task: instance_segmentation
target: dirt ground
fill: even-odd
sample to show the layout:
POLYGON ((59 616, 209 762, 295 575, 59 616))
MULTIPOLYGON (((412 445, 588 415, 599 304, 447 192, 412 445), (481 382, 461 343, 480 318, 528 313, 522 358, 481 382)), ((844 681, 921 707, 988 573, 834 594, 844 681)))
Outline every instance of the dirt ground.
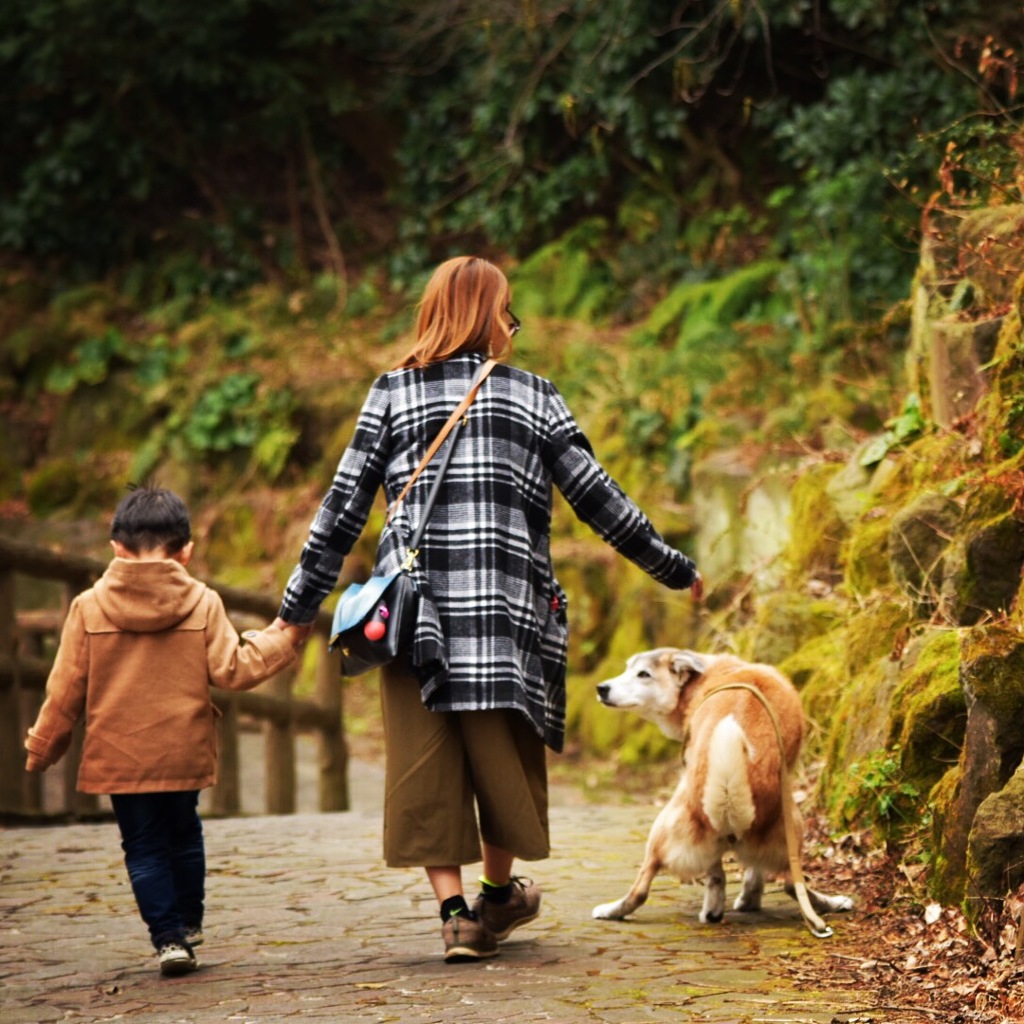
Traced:
MULTIPOLYGON (((798 963, 787 965, 790 974, 805 984, 857 989, 873 1011, 901 1011, 901 1021, 908 1011, 945 1024, 1000 1024, 1024 1020, 1024 948, 1021 961, 1016 959, 1017 935, 1024 902, 1024 889, 1006 900, 1002 908, 990 910, 983 920, 982 935, 974 935, 960 911, 933 903, 898 860, 873 844, 869 835, 853 834, 831 839, 824 820, 808 821, 804 866, 816 889, 853 894, 857 903, 851 915, 834 919, 843 939, 829 958, 808 968, 798 963)), ((842 1017, 841 1024, 855 1024, 854 1019, 842 1017)))

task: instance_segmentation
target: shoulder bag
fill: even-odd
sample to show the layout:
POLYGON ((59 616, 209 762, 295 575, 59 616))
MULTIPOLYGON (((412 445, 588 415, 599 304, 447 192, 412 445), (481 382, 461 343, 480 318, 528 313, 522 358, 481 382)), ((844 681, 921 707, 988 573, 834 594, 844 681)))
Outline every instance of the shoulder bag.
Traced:
POLYGON ((374 574, 365 583, 349 585, 340 597, 334 613, 329 649, 341 648, 341 674, 348 677, 357 676, 387 663, 409 647, 414 631, 419 601, 419 594, 411 572, 419 552, 419 546, 462 427, 467 419, 467 412, 484 380, 496 364, 494 360, 486 360, 477 372, 465 397, 446 422, 388 512, 385 523, 389 521, 418 478, 450 434, 451 440, 429 494, 419 523, 410 543, 406 557, 398 571, 386 575, 374 574))

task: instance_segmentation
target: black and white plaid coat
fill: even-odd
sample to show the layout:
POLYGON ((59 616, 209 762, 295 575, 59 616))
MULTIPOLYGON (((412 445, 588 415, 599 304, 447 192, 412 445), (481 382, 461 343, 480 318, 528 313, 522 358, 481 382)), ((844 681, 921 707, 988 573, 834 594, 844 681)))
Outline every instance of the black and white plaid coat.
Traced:
MULTIPOLYGON (((549 550, 553 486, 558 488, 578 516, 614 548, 660 582, 673 589, 687 588, 695 580, 695 565, 661 538, 647 518, 602 468, 559 392, 549 380, 500 363, 483 383, 463 428, 420 547, 415 576, 425 594, 410 659, 421 681, 424 704, 434 710, 519 709, 527 715, 550 748, 563 748, 567 638, 566 596, 555 577, 549 550)), ((371 385, 351 442, 342 457, 286 589, 280 614, 288 622, 308 623, 337 582, 343 559, 359 538, 381 485, 389 503, 394 501, 439 430, 466 393, 483 356, 465 353, 428 367, 387 372, 371 385)), ((380 537, 374 571, 387 574, 400 567, 443 452, 428 466, 380 537)))

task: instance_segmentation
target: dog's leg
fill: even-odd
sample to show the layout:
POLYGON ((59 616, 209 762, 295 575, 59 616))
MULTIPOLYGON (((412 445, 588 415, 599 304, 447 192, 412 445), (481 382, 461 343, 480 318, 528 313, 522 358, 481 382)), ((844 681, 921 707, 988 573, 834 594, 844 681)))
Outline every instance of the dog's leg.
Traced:
POLYGON ((747 867, 744 872, 742 890, 734 903, 734 909, 743 912, 755 912, 761 910, 764 887, 764 874, 759 868, 747 867))
MULTIPOLYGON (((840 895, 831 895, 823 894, 807 888, 807 893, 811 906, 816 913, 820 914, 852 911, 854 903, 851 897, 840 895)), ((796 899, 796 889, 791 879, 785 882, 784 889, 791 898, 796 899)))
POLYGON ((725 901, 725 874, 721 859, 720 857, 709 870, 705 885, 705 891, 703 907, 698 919, 703 923, 716 923, 721 921, 724 915, 725 901))
POLYGON ((597 919, 621 920, 634 912, 646 901, 653 881, 661 867, 660 859, 649 849, 636 880, 626 896, 617 901, 596 906, 592 912, 592 916, 597 919))

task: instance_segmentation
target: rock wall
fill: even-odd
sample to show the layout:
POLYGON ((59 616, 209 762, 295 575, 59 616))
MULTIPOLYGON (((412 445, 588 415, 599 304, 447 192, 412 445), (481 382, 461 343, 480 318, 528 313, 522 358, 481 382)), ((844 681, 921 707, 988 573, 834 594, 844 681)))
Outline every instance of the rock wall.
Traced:
POLYGON ((919 393, 926 429, 903 439, 866 439, 840 463, 819 458, 764 474, 735 455, 719 455, 695 468, 694 501, 701 510, 698 551, 712 572, 739 568, 748 575, 755 596, 738 612, 732 644, 748 657, 778 663, 800 686, 811 723, 809 754, 823 759, 820 796, 837 827, 874 827, 901 854, 931 866, 926 877, 934 897, 963 905, 972 917, 1024 883, 1024 741, 1019 724, 1024 716, 1024 386, 1024 206, 1006 206, 930 226, 914 288, 907 360, 908 385, 919 393))

